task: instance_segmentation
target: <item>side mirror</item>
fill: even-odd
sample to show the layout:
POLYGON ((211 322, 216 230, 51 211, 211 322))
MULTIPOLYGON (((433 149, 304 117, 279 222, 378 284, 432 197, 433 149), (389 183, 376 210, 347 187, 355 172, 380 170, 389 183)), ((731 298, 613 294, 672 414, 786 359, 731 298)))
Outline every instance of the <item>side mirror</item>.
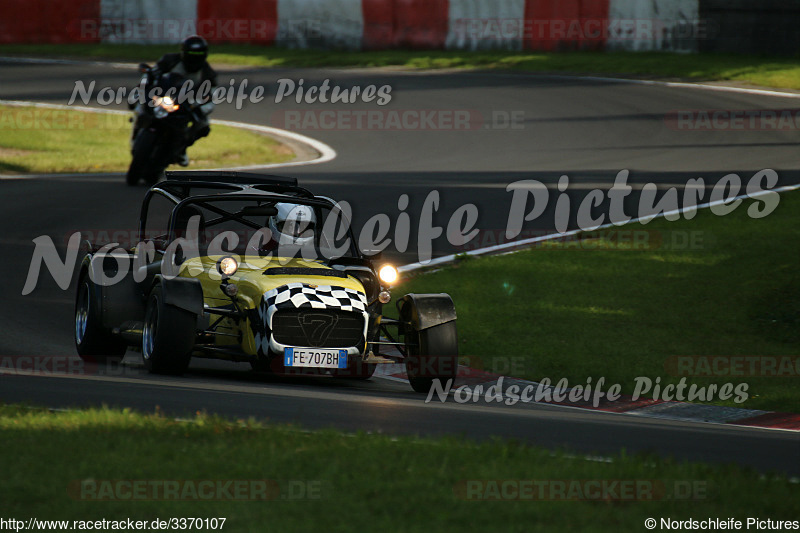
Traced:
POLYGON ((140 63, 138 66, 138 68, 139 72, 144 73, 148 72, 149 71, 151 67, 146 63, 140 63))

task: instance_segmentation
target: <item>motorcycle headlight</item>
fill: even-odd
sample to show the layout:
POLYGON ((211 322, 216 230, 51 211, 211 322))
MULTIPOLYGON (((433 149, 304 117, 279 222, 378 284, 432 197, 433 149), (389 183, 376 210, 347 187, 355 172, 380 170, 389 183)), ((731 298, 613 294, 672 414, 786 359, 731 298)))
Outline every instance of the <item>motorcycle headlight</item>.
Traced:
POLYGON ((163 97, 154 97, 154 101, 155 107, 154 111, 157 112, 158 109, 161 109, 167 113, 171 113, 179 109, 180 106, 169 96, 165 96, 163 97))

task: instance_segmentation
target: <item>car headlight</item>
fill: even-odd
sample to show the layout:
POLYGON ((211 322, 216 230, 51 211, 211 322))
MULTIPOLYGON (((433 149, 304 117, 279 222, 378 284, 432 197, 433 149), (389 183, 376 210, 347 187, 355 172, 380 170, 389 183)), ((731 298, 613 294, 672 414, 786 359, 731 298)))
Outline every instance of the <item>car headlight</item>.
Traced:
POLYGON ((217 268, 220 274, 226 277, 233 276, 237 272, 239 265, 237 261, 232 257, 225 257, 217 262, 217 268))
POLYGON ((386 284, 390 285, 396 282, 399 276, 397 269, 393 266, 388 264, 381 267, 378 274, 381 281, 386 284))

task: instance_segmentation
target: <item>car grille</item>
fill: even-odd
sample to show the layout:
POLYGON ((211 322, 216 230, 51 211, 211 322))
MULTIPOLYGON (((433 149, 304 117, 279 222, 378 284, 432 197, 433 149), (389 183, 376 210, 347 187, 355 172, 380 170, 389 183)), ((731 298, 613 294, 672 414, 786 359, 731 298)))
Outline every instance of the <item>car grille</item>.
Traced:
POLYGON ((275 341, 280 344, 290 346, 322 348, 341 348, 357 346, 363 342, 364 318, 362 313, 334 310, 300 309, 277 311, 272 318, 272 331, 275 341))

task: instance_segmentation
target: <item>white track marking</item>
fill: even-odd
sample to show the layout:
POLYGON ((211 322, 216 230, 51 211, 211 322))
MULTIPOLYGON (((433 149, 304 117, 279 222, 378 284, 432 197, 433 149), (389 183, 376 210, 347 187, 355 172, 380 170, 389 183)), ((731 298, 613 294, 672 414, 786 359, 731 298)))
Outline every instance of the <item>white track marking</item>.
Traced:
MULTIPOLYGON (((199 382, 190 378, 160 378, 156 376, 131 377, 99 375, 57 374, 44 374, 15 369, 12 375, 50 379, 67 379, 85 381, 97 381, 121 384, 166 387, 164 388, 209 391, 224 393, 246 394, 332 401, 348 403, 372 404, 377 407, 383 406, 396 407, 420 407, 448 411, 455 410, 486 414, 491 413, 536 419, 563 419, 567 411, 577 416, 604 416, 616 418, 621 421, 627 418, 627 413, 588 410, 571 406, 544 404, 548 409, 532 408, 525 409, 497 404, 442 402, 434 401, 425 404, 420 395, 408 391, 409 397, 398 397, 388 398, 380 396, 343 394, 322 389, 318 390, 298 389, 262 384, 252 385, 243 385, 223 383, 199 382)), ((793 432, 780 428, 767 428, 703 422, 699 421, 681 421, 662 418, 642 418, 630 420, 631 425, 649 424, 661 426, 715 425, 722 431, 774 431, 793 432)), ((543 404, 525 404, 536 406, 543 404)))
MULTIPOLYGON (((528 246, 537 243, 577 235, 585 231, 577 228, 563 233, 556 233, 538 237, 513 241, 489 247, 476 249, 461 253, 438 257, 426 262, 412 263, 398 267, 398 271, 402 273, 429 267, 437 266, 456 261, 458 256, 477 256, 494 253, 515 251, 515 248, 528 246)), ((703 209, 725 204, 737 200, 754 199, 772 193, 784 193, 800 189, 800 184, 796 184, 750 194, 740 195, 732 199, 710 202, 691 207, 690 209, 703 209)), ((623 223, 609 223, 598 226, 591 231, 594 231, 641 222, 642 217, 637 217, 623 223)), ((643 217, 649 220, 682 213, 688 209, 679 209, 663 212, 653 216, 643 217)))
MULTIPOLYGON (((696 89, 745 94, 800 99, 800 92, 792 92, 766 88, 762 89, 688 82, 675 82, 656 80, 647 80, 632 78, 617 78, 609 76, 557 74, 532 72, 519 72, 496 70, 489 71, 479 69, 419 69, 415 70, 392 67, 318 67, 322 70, 333 70, 345 72, 364 72, 377 71, 390 73, 394 75, 449 75, 454 73, 499 76, 524 77, 541 77, 570 80, 581 79, 591 81, 666 87, 696 89)), ((31 58, 7 56, 0 56, 0 62, 47 64, 86 65, 129 69, 137 67, 132 63, 61 59, 31 58)), ((241 69, 256 68, 252 66, 242 65, 241 69)))
POLYGON ((137 64, 133 63, 128 63, 84 60, 58 59, 24 57, 4 56, 0 56, 0 62, 26 64, 46 64, 77 65, 100 66, 121 69, 133 69, 137 68, 137 64))
POLYGON ((800 93, 789 92, 772 89, 757 89, 742 87, 684 82, 673 82, 653 80, 647 80, 620 78, 593 76, 579 76, 555 75, 547 74, 548 77, 560 79, 573 79, 577 78, 595 81, 619 83, 625 83, 649 86, 659 86, 675 88, 685 88, 698 89, 723 92, 767 96, 800 99, 800 93))

